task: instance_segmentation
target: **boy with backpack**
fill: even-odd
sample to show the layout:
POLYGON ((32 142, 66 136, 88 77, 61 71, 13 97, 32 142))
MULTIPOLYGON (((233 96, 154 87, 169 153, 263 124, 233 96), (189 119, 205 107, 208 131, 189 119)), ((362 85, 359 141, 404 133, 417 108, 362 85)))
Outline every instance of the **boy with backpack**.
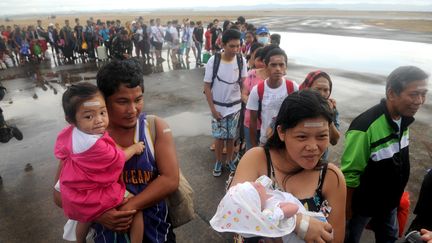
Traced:
POLYGON ((213 117, 212 122, 212 134, 215 139, 215 150, 216 160, 213 171, 213 175, 217 177, 222 174, 222 151, 224 142, 226 142, 227 155, 226 156, 226 164, 232 172, 236 169, 233 159, 234 139, 237 133, 237 127, 240 115, 241 105, 241 85, 247 75, 246 62, 239 52, 240 48, 240 41, 241 33, 237 30, 231 29, 224 32, 222 39, 222 46, 225 52, 219 53, 210 58, 206 66, 204 81, 204 92, 213 117))
POLYGON ((271 133, 272 125, 283 101, 287 96, 293 92, 298 90, 298 85, 294 82, 286 79, 285 77, 287 66, 287 55, 281 48, 275 48, 268 52, 264 59, 264 61, 268 74, 268 79, 260 82, 254 87, 252 89, 247 102, 246 109, 250 110, 250 126, 249 130, 251 143, 253 147, 263 144, 267 141, 268 134, 271 133), (257 125, 258 118, 261 122, 261 127, 260 142, 256 141, 257 125))

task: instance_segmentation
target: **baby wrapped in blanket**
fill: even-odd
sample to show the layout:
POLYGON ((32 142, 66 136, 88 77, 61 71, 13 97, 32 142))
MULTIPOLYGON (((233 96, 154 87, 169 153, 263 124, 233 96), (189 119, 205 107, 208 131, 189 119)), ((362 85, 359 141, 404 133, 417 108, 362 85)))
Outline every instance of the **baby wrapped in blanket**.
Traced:
POLYGON ((295 235, 294 231, 296 223, 296 213, 299 212, 308 214, 301 202, 291 194, 277 190, 270 189, 272 183, 271 179, 266 176, 262 176, 254 182, 248 182, 240 183, 230 188, 218 206, 216 213, 210 221, 212 228, 219 232, 232 232, 237 233, 246 238, 257 236, 276 238, 282 237, 283 242, 304 242, 295 235))

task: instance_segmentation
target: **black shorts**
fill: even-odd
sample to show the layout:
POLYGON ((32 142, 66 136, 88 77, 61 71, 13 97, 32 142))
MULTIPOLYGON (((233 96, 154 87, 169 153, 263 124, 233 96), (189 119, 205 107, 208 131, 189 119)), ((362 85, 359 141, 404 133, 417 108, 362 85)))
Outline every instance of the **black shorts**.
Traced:
POLYGON ((157 50, 162 50, 162 47, 163 43, 157 42, 152 40, 151 43, 155 48, 157 50))

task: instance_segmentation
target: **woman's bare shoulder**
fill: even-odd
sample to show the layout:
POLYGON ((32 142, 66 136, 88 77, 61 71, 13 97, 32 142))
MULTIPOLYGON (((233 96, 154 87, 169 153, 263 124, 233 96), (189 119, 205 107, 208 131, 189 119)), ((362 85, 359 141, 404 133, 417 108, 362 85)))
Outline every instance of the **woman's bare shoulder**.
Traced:
POLYGON ((246 152, 241 159, 236 170, 232 185, 243 182, 248 181, 253 181, 263 174, 266 174, 267 166, 265 152, 263 147, 254 147, 246 152))
POLYGON ((342 172, 341 171, 336 165, 332 163, 328 163, 327 171, 326 176, 324 183, 324 187, 323 189, 324 191, 329 190, 331 190, 335 188, 345 188, 345 179, 342 172))

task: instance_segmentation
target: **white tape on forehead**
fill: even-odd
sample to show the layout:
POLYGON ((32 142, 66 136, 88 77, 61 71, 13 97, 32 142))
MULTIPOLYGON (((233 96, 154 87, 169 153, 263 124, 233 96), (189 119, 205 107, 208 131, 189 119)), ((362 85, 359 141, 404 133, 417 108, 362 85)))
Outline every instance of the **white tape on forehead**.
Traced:
POLYGON ((171 129, 169 128, 167 128, 163 130, 163 133, 166 133, 171 132, 171 129))
POLYGON ((100 102, 98 101, 94 101, 90 102, 85 102, 84 101, 83 106, 96 106, 100 105, 100 102))
POLYGON ((423 85, 425 86, 417 86, 417 89, 423 90, 427 90, 427 88, 428 90, 427 85, 423 85))
POLYGON ((323 127, 324 125, 324 123, 322 122, 306 122, 304 125, 304 127, 323 127))

